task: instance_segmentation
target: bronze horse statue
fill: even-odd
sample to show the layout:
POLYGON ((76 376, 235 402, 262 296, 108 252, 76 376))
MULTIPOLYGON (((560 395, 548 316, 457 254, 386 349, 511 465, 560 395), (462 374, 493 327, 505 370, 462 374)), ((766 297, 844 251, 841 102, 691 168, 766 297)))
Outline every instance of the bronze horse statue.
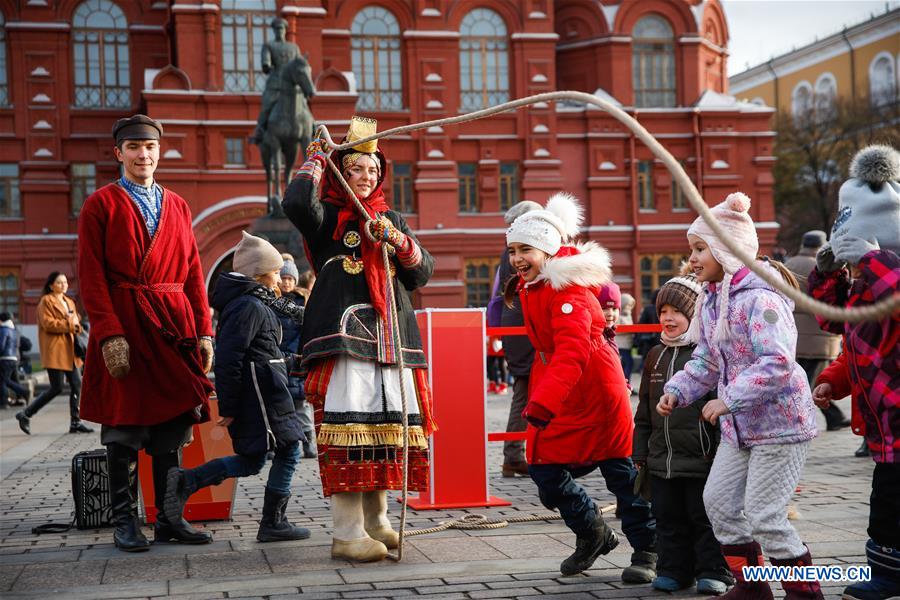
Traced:
POLYGON ((268 115, 265 132, 259 145, 262 161, 265 169, 269 215, 282 216, 280 201, 289 182, 298 151, 305 151, 312 138, 314 122, 307 100, 315 95, 315 89, 311 73, 311 69, 307 59, 301 56, 290 61, 281 69, 282 89, 275 105, 268 115))

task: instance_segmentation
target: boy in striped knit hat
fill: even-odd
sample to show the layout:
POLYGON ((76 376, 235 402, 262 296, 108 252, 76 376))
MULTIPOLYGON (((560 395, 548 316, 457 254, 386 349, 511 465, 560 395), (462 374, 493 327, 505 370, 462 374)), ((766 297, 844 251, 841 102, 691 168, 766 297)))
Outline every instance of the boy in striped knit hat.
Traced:
POLYGON ((697 344, 688 338, 688 330, 701 287, 694 274, 684 273, 662 285, 656 301, 656 311, 662 326, 661 343, 650 350, 645 361, 636 413, 633 446, 633 460, 642 471, 648 470, 653 513, 657 521, 657 576, 652 582, 653 588, 664 591, 674 591, 692 586, 696 577, 698 594, 722 594, 733 581, 703 505, 703 491, 719 439, 718 427, 702 420, 702 407, 716 395, 712 391, 688 408, 664 417, 655 410, 656 401, 663 393, 663 387, 673 374, 682 371, 697 344))

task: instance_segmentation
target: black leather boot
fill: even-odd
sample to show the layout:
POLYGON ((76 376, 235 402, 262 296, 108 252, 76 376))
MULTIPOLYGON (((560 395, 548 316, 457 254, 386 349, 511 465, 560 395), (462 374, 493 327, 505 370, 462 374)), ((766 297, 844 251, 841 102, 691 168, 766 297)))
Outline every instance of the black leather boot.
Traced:
POLYGON ((590 531, 584 535, 577 535, 575 552, 561 563, 560 570, 563 575, 574 575, 588 569, 600 555, 605 555, 615 548, 619 542, 617 535, 606 524, 601 514, 597 513, 590 531))
POLYGON ((285 513, 290 494, 282 494, 265 487, 263 514, 257 536, 258 542, 266 542, 308 539, 311 533, 308 529, 295 526, 287 520, 285 513))
POLYGON ((120 444, 112 443, 107 445, 107 461, 112 517, 115 528, 114 535, 114 544, 120 549, 127 552, 136 552, 149 550, 150 543, 142 533, 137 513, 136 483, 137 479, 137 451, 120 444))
POLYGON ((156 523, 154 525, 154 542, 167 542, 171 541, 187 544, 204 544, 211 543, 213 539, 210 533, 193 528, 179 513, 171 518, 165 511, 165 502, 167 491, 167 477, 170 469, 179 467, 180 462, 179 451, 152 457, 155 504, 157 511, 156 523))

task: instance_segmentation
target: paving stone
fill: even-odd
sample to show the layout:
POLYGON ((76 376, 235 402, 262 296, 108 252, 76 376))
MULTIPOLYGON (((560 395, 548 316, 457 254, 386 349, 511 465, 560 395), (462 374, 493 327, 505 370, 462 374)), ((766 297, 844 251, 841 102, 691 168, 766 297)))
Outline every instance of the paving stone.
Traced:
POLYGON ((556 556, 563 558, 569 556, 572 552, 572 548, 556 540, 540 535, 507 535, 483 538, 484 542, 511 558, 540 558, 556 556))
POLYGON ((210 578, 190 578, 182 580, 173 580, 168 583, 171 593, 196 593, 226 591, 260 590, 290 587, 301 587, 315 585, 340 584, 345 582, 336 571, 309 571, 291 575, 272 574, 264 577, 254 576, 234 576, 210 578))
POLYGON ((80 550, 61 550, 57 549, 53 551, 17 553, 15 554, 7 554, 0 557, 0 564, 6 565, 21 564, 31 564, 40 563, 44 564, 54 562, 67 562, 79 560, 80 550))
POLYGON ((204 554, 188 556, 188 576, 194 578, 204 578, 222 576, 253 575, 267 574, 273 572, 261 551, 253 552, 204 554))
POLYGON ((78 562, 48 563, 26 565, 13 586, 13 591, 27 591, 40 589, 49 590, 65 590, 72 587, 99 584, 105 567, 105 561, 76 561, 78 562))
POLYGON ((468 594, 470 598, 477 599, 509 598, 516 597, 532 596, 541 595, 541 592, 535 588, 523 587, 514 587, 516 588, 497 589, 473 591, 468 594))
POLYGON ((429 539, 421 539, 414 542, 416 548, 432 561, 443 563, 457 561, 488 560, 508 558, 504 554, 480 539, 476 538, 464 537, 465 538, 429 539))
POLYGON ((415 588, 417 592, 424 595, 432 594, 458 592, 468 592, 485 589, 485 586, 481 583, 468 583, 466 584, 452 584, 454 585, 445 584, 438 586, 428 586, 415 588))
POLYGON ((145 581, 164 581, 174 579, 182 579, 187 577, 187 562, 184 556, 140 556, 142 557, 112 559, 108 561, 102 580, 102 584, 114 584, 145 581))
POLYGON ((0 590, 5 591, 10 590, 15 580, 25 567, 20 564, 5 564, 4 560, 4 564, 0 564, 0 590))
POLYGON ((448 583, 438 578, 433 578, 431 579, 424 579, 400 581, 378 582, 373 583, 374 589, 403 588, 413 588, 429 586, 444 586, 448 583))
POLYGON ((262 551, 274 573, 295 573, 302 570, 324 570, 351 567, 349 561, 331 559, 331 546, 314 546, 310 547, 302 546, 281 547, 279 542, 278 547, 268 547, 262 551))
POLYGON ((508 582, 513 581, 512 576, 503 574, 504 575, 491 575, 452 577, 443 577, 443 581, 448 584, 469 583, 478 582, 488 584, 495 582, 508 582))

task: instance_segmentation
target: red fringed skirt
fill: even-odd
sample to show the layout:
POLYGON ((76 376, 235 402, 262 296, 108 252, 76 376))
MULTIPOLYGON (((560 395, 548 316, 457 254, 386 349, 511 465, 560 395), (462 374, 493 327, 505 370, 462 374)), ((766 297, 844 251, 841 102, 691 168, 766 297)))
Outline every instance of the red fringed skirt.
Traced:
MULTIPOLYGON (((309 368, 305 384, 306 399, 313 406, 318 450, 318 456, 323 492, 326 497, 334 493, 386 490, 402 490, 403 466, 403 449, 402 426, 395 411, 388 410, 386 399, 382 412, 368 412, 363 415, 355 412, 335 412, 332 407, 326 412, 326 395, 339 357, 331 356, 318 361, 309 368)), ((433 420, 431 394, 425 369, 407 369, 413 376, 415 398, 408 398, 409 403, 417 402, 417 407, 410 406, 408 491, 427 491, 429 475, 429 456, 427 438, 436 428, 433 420)))

